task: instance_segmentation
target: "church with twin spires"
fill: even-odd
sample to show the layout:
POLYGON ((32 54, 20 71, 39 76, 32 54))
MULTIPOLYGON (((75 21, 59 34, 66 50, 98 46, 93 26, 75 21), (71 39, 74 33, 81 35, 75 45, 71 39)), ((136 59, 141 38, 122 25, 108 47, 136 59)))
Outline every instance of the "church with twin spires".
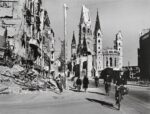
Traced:
POLYGON ((91 24, 91 20, 89 10, 83 4, 81 11, 81 13, 79 25, 79 41, 77 45, 75 37, 74 31, 71 45, 71 58, 72 66, 74 66, 78 64, 80 65, 80 72, 83 72, 81 71, 86 70, 87 75, 89 76, 93 75, 91 73, 94 68, 96 72, 96 75, 100 75, 99 74, 103 69, 108 68, 113 68, 113 70, 121 70, 123 65, 123 41, 121 31, 120 31, 115 35, 114 46, 113 48, 109 48, 111 47, 104 49, 103 46, 103 36, 100 24, 99 15, 97 10, 97 13, 94 31, 92 29, 91 24))

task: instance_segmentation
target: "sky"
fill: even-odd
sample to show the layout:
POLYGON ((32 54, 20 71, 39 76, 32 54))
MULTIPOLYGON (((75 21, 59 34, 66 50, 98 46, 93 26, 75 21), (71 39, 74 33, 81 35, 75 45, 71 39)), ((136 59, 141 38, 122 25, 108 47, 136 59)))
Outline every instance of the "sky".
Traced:
POLYGON ((64 13, 63 8, 63 4, 66 3, 69 8, 67 11, 67 37, 66 35, 67 47, 68 57, 70 57, 70 51, 71 47, 70 46, 72 38, 73 32, 74 30, 75 34, 75 37, 78 43, 78 36, 79 28, 78 28, 81 12, 82 5, 85 5, 90 11, 90 15, 92 22, 92 29, 94 32, 94 29, 97 11, 98 9, 101 27, 103 35, 103 46, 104 48, 109 47, 113 47, 113 42, 115 39, 115 34, 120 30, 121 30, 123 37, 123 62, 124 66, 128 65, 129 62, 131 66, 132 65, 138 65, 138 60, 137 62, 138 56, 137 50, 139 47, 139 42, 140 32, 144 29, 150 28, 150 0, 43 0, 43 6, 48 12, 51 23, 51 27, 54 29, 55 35, 55 40, 56 54, 57 56, 60 51, 60 39, 63 40, 64 38, 64 19, 63 15, 64 13))

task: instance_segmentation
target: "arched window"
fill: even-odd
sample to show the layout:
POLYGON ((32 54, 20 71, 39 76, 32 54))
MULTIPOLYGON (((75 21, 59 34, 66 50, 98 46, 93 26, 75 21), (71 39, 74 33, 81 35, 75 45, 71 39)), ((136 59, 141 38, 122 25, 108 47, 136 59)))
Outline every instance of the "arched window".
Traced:
POLYGON ((88 29, 88 33, 90 33, 90 29, 88 29))
POLYGON ((112 67, 112 58, 110 56, 110 67, 112 67))
POLYGON ((86 28, 84 26, 83 28, 83 32, 85 33, 86 32, 86 28))
POLYGON ((100 43, 100 40, 98 40, 98 43, 100 43))

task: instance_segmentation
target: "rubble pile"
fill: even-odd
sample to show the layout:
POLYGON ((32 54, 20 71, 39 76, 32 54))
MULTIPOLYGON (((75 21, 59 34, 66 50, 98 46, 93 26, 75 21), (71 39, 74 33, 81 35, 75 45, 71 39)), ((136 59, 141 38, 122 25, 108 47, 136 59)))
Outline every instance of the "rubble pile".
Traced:
POLYGON ((27 90, 31 91, 36 90, 42 90, 51 89, 49 90, 55 89, 57 88, 56 84, 54 80, 49 78, 45 78, 36 71, 37 70, 31 69, 26 69, 18 65, 15 65, 11 68, 3 66, 0 66, 0 94, 4 92, 5 93, 19 93, 23 91, 23 90, 27 90))

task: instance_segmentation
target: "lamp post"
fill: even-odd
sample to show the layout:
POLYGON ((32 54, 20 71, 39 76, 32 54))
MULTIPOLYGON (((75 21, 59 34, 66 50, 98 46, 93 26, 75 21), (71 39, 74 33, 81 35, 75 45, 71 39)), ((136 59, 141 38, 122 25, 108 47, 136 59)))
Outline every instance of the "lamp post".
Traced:
MULTIPOLYGON (((65 82, 65 86, 67 82, 65 81, 67 81, 66 78, 66 71, 65 73, 66 67, 66 41, 67 29, 66 31, 67 27, 66 29, 67 21, 66 23, 67 15, 67 10, 68 8, 66 4, 64 4, 64 72, 65 82)), ((65 88, 66 90, 66 87, 65 88)))
POLYGON ((65 72, 66 68, 65 69, 66 65, 66 40, 65 42, 66 38, 66 33, 67 35, 66 28, 66 23, 67 13, 66 9, 67 11, 67 6, 68 5, 64 4, 64 76, 66 76, 65 72))

